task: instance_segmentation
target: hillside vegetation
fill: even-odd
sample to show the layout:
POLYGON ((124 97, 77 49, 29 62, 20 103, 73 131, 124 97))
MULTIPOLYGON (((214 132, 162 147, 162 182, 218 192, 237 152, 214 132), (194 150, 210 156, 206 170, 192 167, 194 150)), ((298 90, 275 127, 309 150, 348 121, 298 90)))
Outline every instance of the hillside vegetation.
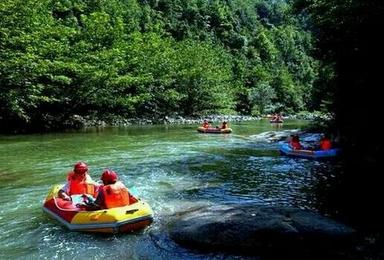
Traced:
POLYGON ((199 116, 212 113, 253 115, 278 111, 291 112, 319 109, 328 97, 321 92, 321 75, 331 76, 321 64, 312 57, 313 41, 305 15, 292 12, 292 4, 286 1, 240 0, 229 1, 223 0, 54 0, 3 0, 0 4, 0 111, 0 123, 4 132, 19 129, 33 130, 45 128, 52 129, 62 129, 76 115, 101 118, 117 115, 127 118, 141 118, 160 119, 166 116, 199 116))

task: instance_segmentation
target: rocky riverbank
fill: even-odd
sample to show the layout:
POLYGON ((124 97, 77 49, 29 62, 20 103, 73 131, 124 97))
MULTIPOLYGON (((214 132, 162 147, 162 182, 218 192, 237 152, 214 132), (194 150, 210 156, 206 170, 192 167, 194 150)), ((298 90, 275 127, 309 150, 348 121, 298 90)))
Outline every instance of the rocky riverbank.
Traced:
POLYGON ((245 116, 235 115, 212 115, 197 117, 181 117, 183 116, 170 117, 166 116, 162 118, 125 118, 116 116, 100 119, 95 118, 88 116, 75 115, 68 119, 66 125, 68 126, 72 126, 72 128, 95 127, 118 126, 127 126, 136 124, 140 125, 163 124, 201 124, 205 118, 210 122, 219 123, 223 121, 236 122, 258 120, 262 117, 245 116))
MULTIPOLYGON (((219 123, 223 121, 236 122, 258 120, 269 117, 267 115, 259 117, 255 116, 235 115, 211 115, 192 117, 174 116, 170 116, 146 118, 126 118, 116 115, 103 118, 97 118, 90 116, 73 115, 70 118, 66 120, 65 125, 75 127, 73 128, 90 127, 119 126, 125 126, 137 124, 141 125, 158 124, 200 124, 205 119, 211 122, 219 123)), ((284 119, 300 119, 314 121, 312 120, 329 121, 333 115, 316 112, 304 112, 296 114, 283 116, 284 119)))

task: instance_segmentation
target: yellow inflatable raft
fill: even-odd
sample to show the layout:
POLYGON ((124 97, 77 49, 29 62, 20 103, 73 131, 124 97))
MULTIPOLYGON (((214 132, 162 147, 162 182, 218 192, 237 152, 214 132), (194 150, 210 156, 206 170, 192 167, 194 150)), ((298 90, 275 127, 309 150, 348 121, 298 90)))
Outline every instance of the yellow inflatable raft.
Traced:
POLYGON ((140 230, 151 224, 153 220, 153 212, 149 205, 145 202, 132 196, 130 205, 122 207, 107 209, 90 211, 76 203, 76 199, 74 195, 72 201, 66 201, 58 197, 57 194, 62 185, 55 185, 51 190, 45 200, 43 206, 43 211, 53 218, 57 220, 70 230, 79 231, 109 233, 117 233, 132 232, 140 230))

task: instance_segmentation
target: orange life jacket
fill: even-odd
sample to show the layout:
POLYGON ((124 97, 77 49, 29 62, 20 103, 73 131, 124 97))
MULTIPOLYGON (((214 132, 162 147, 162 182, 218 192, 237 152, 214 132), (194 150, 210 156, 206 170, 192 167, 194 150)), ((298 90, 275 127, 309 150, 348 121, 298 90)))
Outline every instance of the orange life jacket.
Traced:
POLYGON ((87 173, 84 178, 82 175, 76 174, 72 171, 68 173, 67 179, 69 183, 69 194, 67 195, 85 194, 89 194, 93 196, 94 197, 96 197, 96 192, 95 185, 91 182, 91 178, 87 173))
POLYGON ((102 190, 104 198, 104 203, 107 209, 108 208, 112 208, 125 206, 129 205, 129 194, 128 190, 123 183, 122 183, 118 181, 114 184, 106 185, 102 187, 102 190))
POLYGON ((202 127, 207 128, 209 128, 209 123, 204 123, 203 122, 202 127))

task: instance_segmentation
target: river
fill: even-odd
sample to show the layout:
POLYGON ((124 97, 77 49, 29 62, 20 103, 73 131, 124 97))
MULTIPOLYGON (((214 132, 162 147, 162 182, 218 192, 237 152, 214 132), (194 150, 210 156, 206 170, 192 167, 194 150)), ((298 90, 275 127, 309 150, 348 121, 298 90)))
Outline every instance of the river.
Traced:
POLYGON ((183 248, 171 241, 163 224, 167 217, 181 209, 200 204, 256 202, 262 205, 287 205, 314 210, 327 215, 327 211, 322 200, 327 187, 332 180, 337 164, 333 161, 321 161, 286 157, 279 154, 278 143, 256 142, 250 136, 267 131, 302 128, 308 122, 296 120, 287 120, 281 128, 276 129, 266 120, 234 123, 229 122, 234 133, 225 135, 199 134, 196 130, 197 125, 161 125, 96 128, 60 133, 6 136, 0 136, 0 259, 102 259, 106 257, 114 257, 118 259, 222 259, 228 256, 219 254, 204 254, 183 248), (52 185, 64 182, 67 173, 77 161, 84 161, 90 166, 90 175, 97 181, 103 169, 110 168, 118 172, 120 179, 138 196, 150 204, 155 214, 153 225, 138 234, 108 235, 101 235, 73 232, 67 230, 42 212, 42 203, 52 185))

